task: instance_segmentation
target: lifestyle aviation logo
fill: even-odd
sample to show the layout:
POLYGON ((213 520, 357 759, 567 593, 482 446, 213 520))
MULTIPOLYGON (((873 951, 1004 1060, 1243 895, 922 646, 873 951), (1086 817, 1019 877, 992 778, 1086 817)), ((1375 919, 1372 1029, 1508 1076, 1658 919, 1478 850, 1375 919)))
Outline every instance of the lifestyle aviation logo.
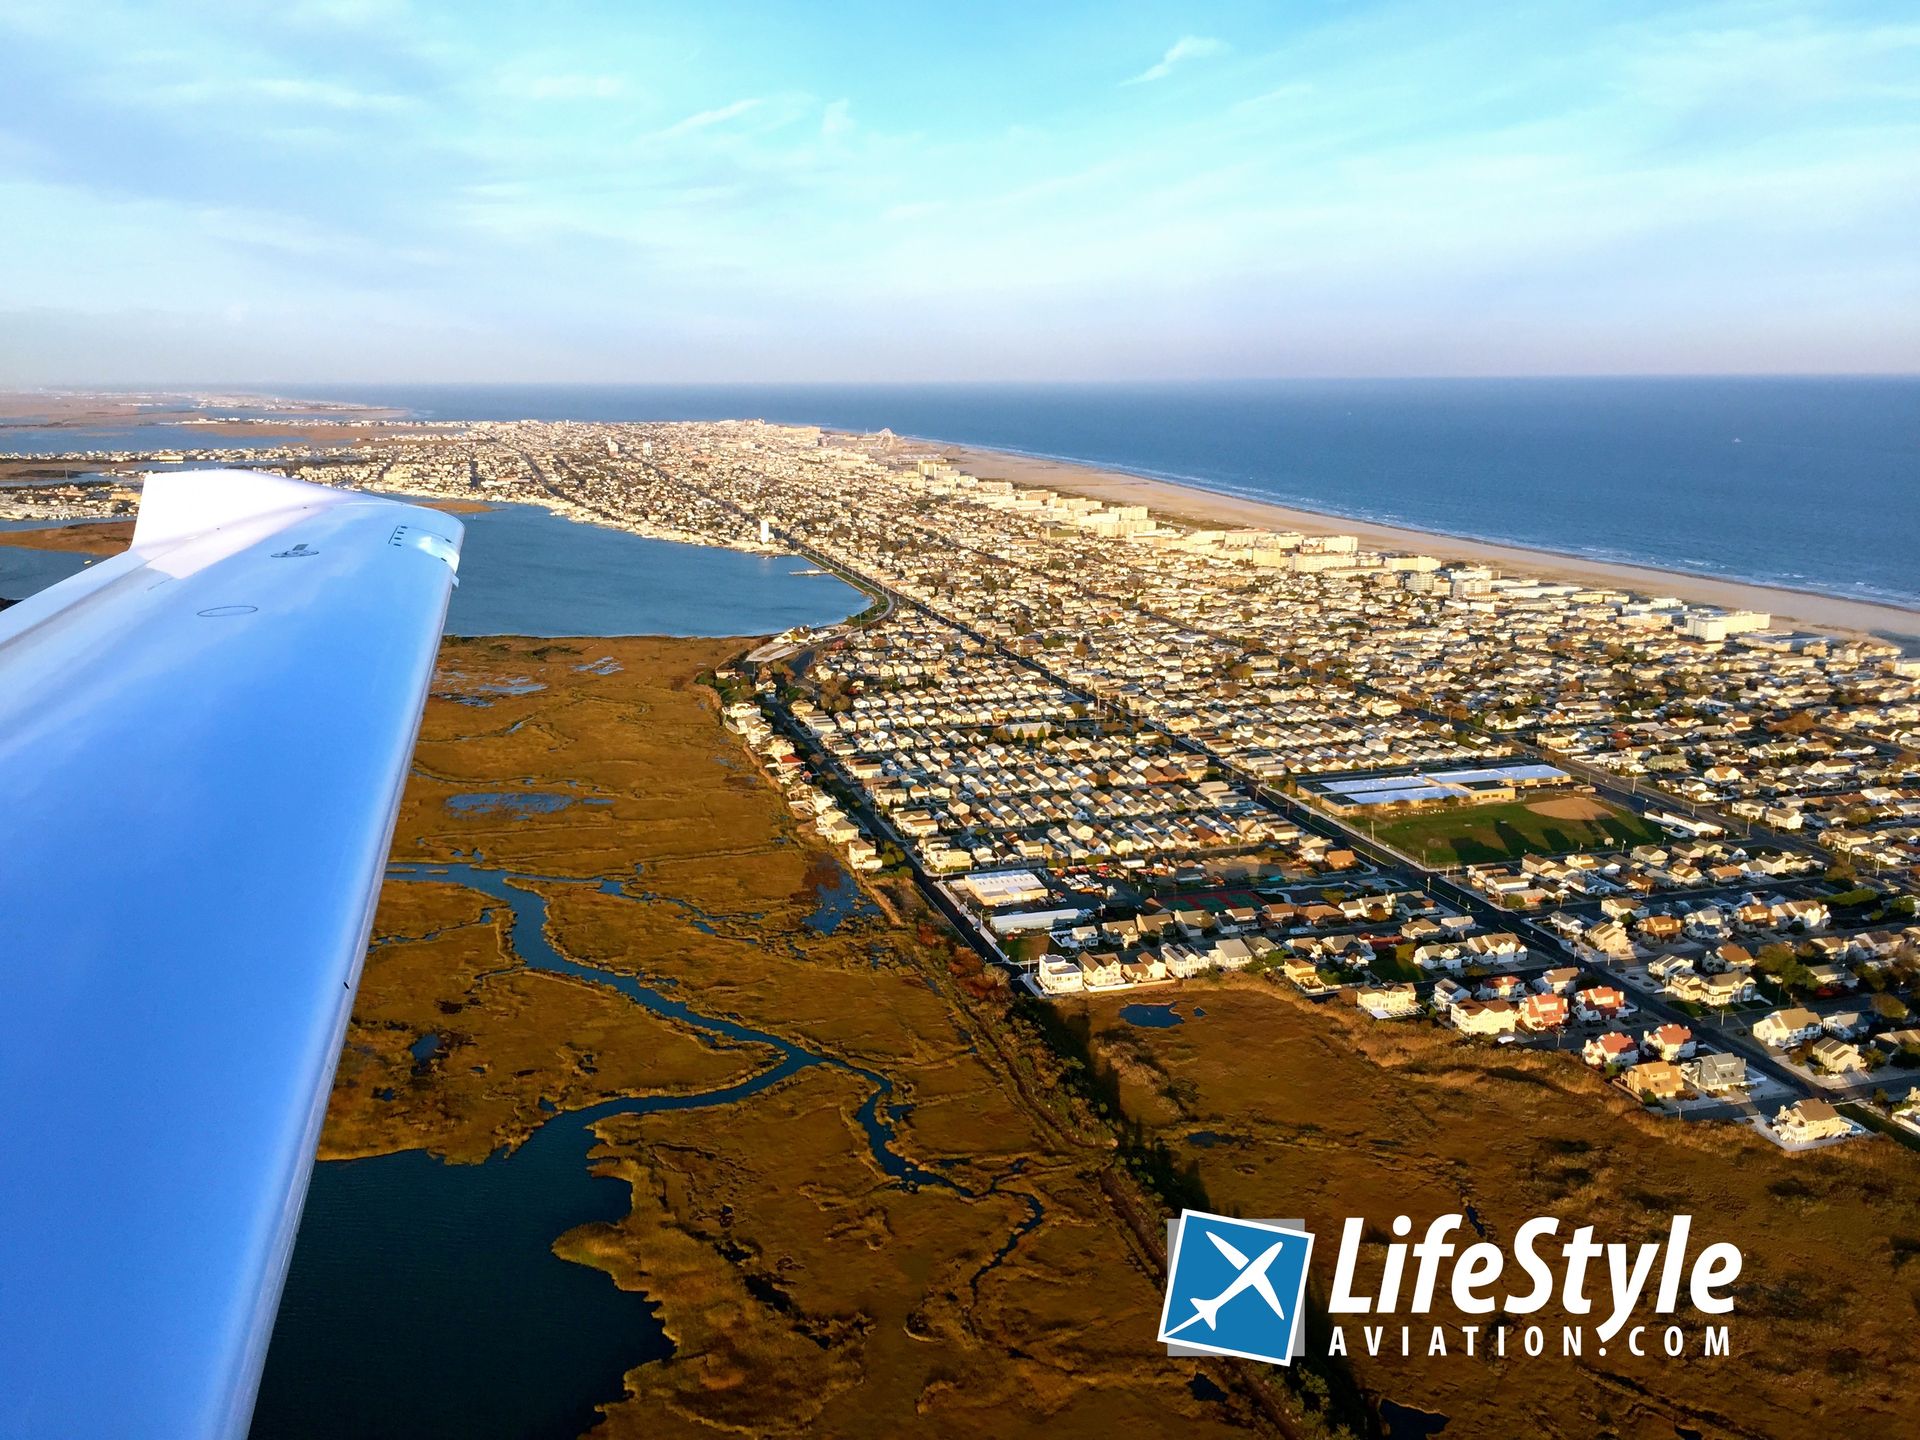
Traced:
POLYGON ((1173 1229, 1168 1279, 1158 1338, 1171 1347, 1286 1365, 1298 1350, 1305 1288, 1314 1239, 1306 1230, 1278 1222, 1238 1219, 1186 1209, 1173 1229))

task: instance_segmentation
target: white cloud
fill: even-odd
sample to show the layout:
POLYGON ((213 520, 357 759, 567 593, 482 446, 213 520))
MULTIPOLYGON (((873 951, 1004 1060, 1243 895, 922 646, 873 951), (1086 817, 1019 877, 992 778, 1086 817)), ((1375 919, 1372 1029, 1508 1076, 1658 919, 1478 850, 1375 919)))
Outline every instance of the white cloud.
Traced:
MULTIPOLYGON (((279 77, 236 77, 191 81, 161 87, 148 93, 162 99, 195 104, 228 102, 249 99, 343 112, 364 111, 400 111, 417 105, 411 97, 367 91, 335 82, 279 77)), ((138 97, 142 91, 129 92, 138 97)))
POLYGON ((822 138, 832 139, 844 136, 854 129, 850 102, 844 98, 832 102, 824 108, 821 124, 822 138))
POLYGON ((756 97, 738 100, 723 106, 695 113, 669 126, 664 133, 670 135, 682 134, 713 127, 741 117, 759 108, 764 102, 762 98, 756 97))
POLYGON ((1168 49, 1159 62, 1122 83, 1132 85, 1157 81, 1169 75, 1175 67, 1187 61, 1212 57, 1224 53, 1228 48, 1224 41, 1209 37, 1183 36, 1168 49))

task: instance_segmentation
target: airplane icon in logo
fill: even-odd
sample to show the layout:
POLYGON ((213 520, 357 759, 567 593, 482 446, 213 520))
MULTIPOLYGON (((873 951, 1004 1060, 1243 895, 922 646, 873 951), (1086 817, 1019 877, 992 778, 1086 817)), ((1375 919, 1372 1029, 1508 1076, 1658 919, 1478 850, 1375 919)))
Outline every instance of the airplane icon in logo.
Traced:
POLYGON ((1218 1312, 1231 1300, 1249 1288, 1256 1290, 1278 1320, 1285 1322, 1286 1314, 1268 1276, 1268 1271, 1288 1242, 1284 1239, 1275 1242, 1250 1263, 1244 1254, 1215 1232, 1207 1230, 1205 1234, 1238 1273, 1225 1289, 1211 1299, 1191 1298, 1195 1313, 1187 1320, 1166 1332, 1167 1337, 1179 1334, 1190 1326, 1204 1320, 1209 1330, 1216 1330, 1218 1312))
POLYGON ((1314 1238, 1300 1222, 1245 1219, 1189 1210, 1169 1225, 1169 1271, 1158 1337, 1172 1355, 1206 1352, 1285 1365, 1293 1358, 1314 1238))

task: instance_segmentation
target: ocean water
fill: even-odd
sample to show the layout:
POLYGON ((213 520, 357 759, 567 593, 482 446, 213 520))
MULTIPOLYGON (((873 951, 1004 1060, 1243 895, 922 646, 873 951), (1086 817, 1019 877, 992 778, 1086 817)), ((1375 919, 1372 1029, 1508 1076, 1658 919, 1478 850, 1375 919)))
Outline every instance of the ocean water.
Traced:
POLYGON ((310 393, 322 398, 393 405, 429 418, 619 420, 753 418, 897 433, 1086 462, 1379 523, 1920 607, 1920 378, 1743 378, 1230 382, 1144 385, 375 386, 310 393))

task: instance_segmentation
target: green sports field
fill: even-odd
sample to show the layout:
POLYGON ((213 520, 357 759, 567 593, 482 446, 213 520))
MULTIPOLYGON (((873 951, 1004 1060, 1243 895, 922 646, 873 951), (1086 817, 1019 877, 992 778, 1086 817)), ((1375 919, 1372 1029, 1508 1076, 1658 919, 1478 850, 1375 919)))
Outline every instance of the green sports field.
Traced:
POLYGON ((1655 825, 1638 816, 1590 796, 1560 794, 1483 805, 1456 807, 1396 817, 1373 825, 1375 837, 1434 868, 1516 859, 1529 854, 1559 854, 1573 851, 1618 850, 1667 838, 1655 825))

